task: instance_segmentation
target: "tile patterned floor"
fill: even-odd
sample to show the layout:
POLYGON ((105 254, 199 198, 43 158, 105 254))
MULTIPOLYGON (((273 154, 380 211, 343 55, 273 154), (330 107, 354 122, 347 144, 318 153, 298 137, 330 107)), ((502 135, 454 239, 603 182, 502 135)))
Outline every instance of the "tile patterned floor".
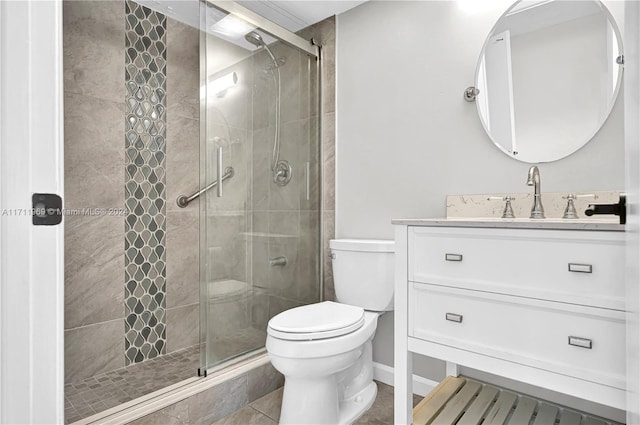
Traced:
POLYGON ((196 376, 200 362, 199 345, 187 349, 178 351, 140 363, 89 378, 78 382, 65 384, 65 423, 69 424, 118 405, 135 399, 179 382, 196 376))
MULTIPOLYGON (((279 419, 283 388, 280 388, 254 402, 230 415, 216 422, 211 425, 277 425, 279 419)), ((352 425, 393 425, 393 387, 376 381, 378 388, 378 394, 373 406, 360 418, 352 425)), ((414 395, 414 407, 423 397, 414 395)))

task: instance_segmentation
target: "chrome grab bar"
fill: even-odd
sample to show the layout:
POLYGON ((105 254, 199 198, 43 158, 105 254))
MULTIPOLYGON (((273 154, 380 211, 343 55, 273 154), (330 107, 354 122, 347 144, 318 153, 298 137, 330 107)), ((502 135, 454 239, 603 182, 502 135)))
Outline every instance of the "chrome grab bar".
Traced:
MULTIPOLYGON (((204 188, 196 192, 189 196, 182 195, 178 197, 176 201, 178 206, 181 208, 185 208, 190 202, 197 198, 205 192, 214 187, 218 185, 218 180, 216 180, 204 188)), ((233 167, 226 167, 220 181, 224 182, 226 180, 234 176, 234 171, 233 167)))

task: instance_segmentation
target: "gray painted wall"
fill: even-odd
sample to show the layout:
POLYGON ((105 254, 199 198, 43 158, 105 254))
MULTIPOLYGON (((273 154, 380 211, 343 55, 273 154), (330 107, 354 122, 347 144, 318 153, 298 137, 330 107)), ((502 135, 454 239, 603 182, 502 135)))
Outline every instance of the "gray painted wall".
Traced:
MULTIPOLYGON (((477 116, 475 104, 463 101, 463 90, 473 84, 477 59, 486 36, 504 9, 470 12, 458 7, 463 2, 443 1, 377 1, 365 3, 337 17, 337 98, 336 237, 393 238, 391 219, 406 217, 437 217, 445 215, 445 198, 447 194, 527 192, 526 176, 529 165, 509 158, 495 147, 485 133, 477 116)), ((624 189, 623 100, 620 96, 609 119, 594 139, 578 152, 557 162, 540 165, 543 191, 567 192, 624 189)), ((380 320, 374 344, 374 360, 387 365, 393 365, 393 315, 389 312, 380 320)), ((438 381, 444 374, 444 364, 438 361, 421 359, 415 369, 422 375, 438 381)), ((621 27, 623 2, 605 2, 621 27)))

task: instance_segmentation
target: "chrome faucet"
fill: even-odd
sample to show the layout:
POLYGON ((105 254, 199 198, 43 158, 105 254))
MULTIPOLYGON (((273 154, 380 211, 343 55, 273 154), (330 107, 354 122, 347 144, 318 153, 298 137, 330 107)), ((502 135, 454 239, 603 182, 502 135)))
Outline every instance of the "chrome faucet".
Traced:
POLYGON ((534 202, 531 210, 530 219, 544 219, 544 209, 542 205, 541 199, 540 184, 540 175, 538 167, 534 165, 530 167, 528 174, 527 183, 528 186, 534 186, 534 202))

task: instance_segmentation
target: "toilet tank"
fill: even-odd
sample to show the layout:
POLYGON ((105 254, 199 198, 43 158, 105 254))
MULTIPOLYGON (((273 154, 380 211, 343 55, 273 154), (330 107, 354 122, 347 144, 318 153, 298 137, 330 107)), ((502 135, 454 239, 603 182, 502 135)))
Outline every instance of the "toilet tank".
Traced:
POLYGON ((336 301, 346 304, 362 307, 366 310, 375 311, 388 311, 393 310, 394 278, 394 240, 341 239, 330 240, 330 248, 332 256, 332 264, 336 301))

